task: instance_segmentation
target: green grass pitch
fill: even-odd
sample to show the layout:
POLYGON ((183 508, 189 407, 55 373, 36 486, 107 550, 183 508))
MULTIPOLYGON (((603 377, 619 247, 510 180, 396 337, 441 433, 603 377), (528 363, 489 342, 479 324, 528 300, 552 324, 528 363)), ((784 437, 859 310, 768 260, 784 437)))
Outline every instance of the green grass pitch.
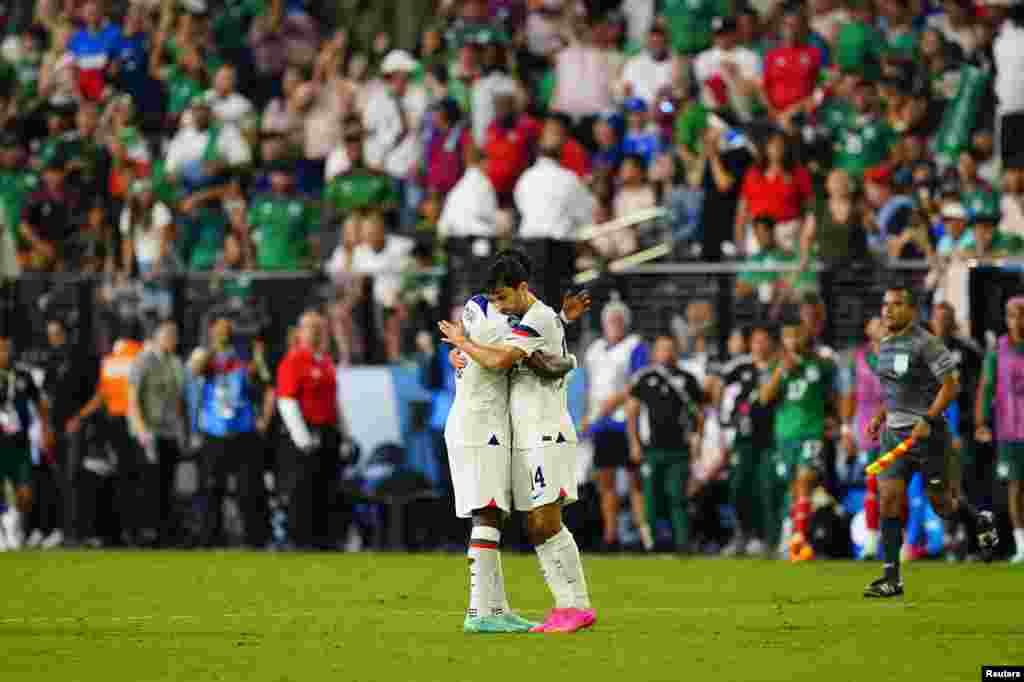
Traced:
MULTIPOLYGON (((146 682, 151 680, 285 682, 345 681, 470 682, 553 680, 708 681, 825 679, 846 682, 893 680, 977 680, 983 664, 1024 664, 1024 569, 1005 565, 917 563, 906 567, 907 596, 901 600, 869 601, 860 596, 862 587, 877 575, 878 564, 658 558, 583 557, 599 620, 594 630, 576 635, 466 636, 461 631, 467 581, 465 559, 455 555, 56 552, 0 554, 0 681, 146 682)), ((513 606, 526 615, 539 617, 551 604, 534 556, 505 556, 505 571, 513 606)))

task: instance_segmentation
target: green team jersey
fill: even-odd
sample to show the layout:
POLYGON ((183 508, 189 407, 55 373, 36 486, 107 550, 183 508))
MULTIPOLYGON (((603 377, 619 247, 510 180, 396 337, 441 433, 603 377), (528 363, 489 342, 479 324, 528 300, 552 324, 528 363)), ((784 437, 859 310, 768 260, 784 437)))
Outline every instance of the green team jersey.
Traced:
POLYGON ((39 176, 30 170, 21 171, 5 169, 0 171, 0 206, 3 212, 2 217, 15 239, 20 241, 18 229, 20 225, 23 206, 26 198, 40 186, 39 176))
POLYGON ((311 213, 306 203, 298 197, 272 196, 264 196, 255 201, 250 209, 249 219, 254 231, 254 237, 257 247, 257 262, 260 269, 269 270, 299 270, 305 265, 310 255, 309 246, 309 237, 314 232, 311 213))
POLYGON ((730 0, 665 0, 662 13, 666 17, 671 38, 672 50, 688 55, 694 55, 710 47, 712 39, 711 23, 715 16, 729 16, 733 14, 730 0))
POLYGON ((890 36, 884 50, 889 54, 908 60, 913 60, 916 55, 918 38, 916 33, 912 30, 908 30, 890 36))
MULTIPOLYGON (((994 235, 990 251, 988 255, 999 257, 1008 257, 1021 255, 1024 251, 1024 243, 1019 235, 1007 233, 997 229, 994 235)), ((966 255, 974 255, 977 250, 977 244, 975 235, 972 231, 963 241, 962 245, 962 249, 966 255)))
POLYGON ((812 354, 803 359, 797 367, 782 379, 775 415, 775 438, 777 442, 817 439, 821 440, 824 436, 827 407, 833 400, 837 373, 835 363, 812 354))
POLYGON ((189 106, 193 99, 201 95, 204 90, 201 83, 174 66, 166 66, 164 70, 167 93, 167 99, 168 111, 173 114, 180 114, 189 106))
POLYGON ((818 111, 818 120, 835 135, 842 130, 854 127, 857 116, 856 110, 850 103, 845 100, 836 98, 829 98, 818 111))
POLYGON ((695 101, 687 105, 677 116, 674 123, 674 144, 679 145, 685 145, 692 153, 699 154, 702 149, 703 134, 708 124, 708 110, 701 102, 695 101))
POLYGON ((880 48, 883 44, 883 38, 881 34, 876 28, 865 22, 857 21, 850 21, 844 23, 840 28, 837 38, 835 49, 835 61, 841 70, 861 73, 866 78, 873 80, 879 77, 880 48))
POLYGON ((341 214, 346 214, 352 211, 372 207, 388 207, 398 200, 393 180, 387 175, 364 168, 355 168, 346 173, 335 177, 328 184, 324 193, 324 202, 327 207, 341 214))
POLYGON ((227 51, 240 49, 245 47, 252 19, 263 14, 266 10, 265 0, 226 0, 220 9, 213 16, 213 31, 216 43, 219 49, 227 51))
POLYGON ((883 119, 872 117, 867 120, 854 121, 853 125, 840 129, 836 137, 834 165, 847 171, 852 178, 859 181, 863 176, 865 170, 882 162, 888 157, 891 148, 899 137, 883 119))
POLYGON ((971 214, 988 214, 999 213, 1001 205, 1001 194, 997 191, 981 188, 973 190, 961 192, 960 198, 962 206, 971 214))
POLYGON ((228 221, 219 206, 207 204, 197 209, 194 218, 185 222, 186 228, 185 238, 182 243, 182 260, 192 271, 207 271, 213 268, 222 256, 224 239, 228 228, 228 221))
MULTIPOLYGON (((815 273, 811 272, 796 273, 792 271, 781 272, 769 271, 749 271, 738 273, 738 280, 755 287, 765 284, 771 284, 783 278, 790 278, 791 282, 795 273, 796 277, 793 287, 799 290, 817 290, 817 281, 815 273)), ((779 248, 774 248, 769 250, 763 250, 747 258, 746 262, 751 264, 768 267, 776 265, 795 265, 799 263, 799 256, 779 248)))

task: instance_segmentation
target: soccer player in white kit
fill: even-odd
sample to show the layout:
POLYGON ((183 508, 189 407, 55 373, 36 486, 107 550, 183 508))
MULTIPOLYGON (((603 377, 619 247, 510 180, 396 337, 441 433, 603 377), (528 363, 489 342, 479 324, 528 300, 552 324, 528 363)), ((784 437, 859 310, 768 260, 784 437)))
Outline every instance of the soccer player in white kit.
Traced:
POLYGON ((527 535, 536 550, 546 581, 557 603, 544 623, 533 628, 530 632, 574 632, 591 626, 595 622, 577 545, 572 535, 562 523, 561 507, 577 500, 576 461, 577 434, 567 407, 566 379, 543 378, 523 365, 523 361, 540 352, 564 359, 569 359, 561 316, 533 295, 528 286, 528 270, 521 254, 500 254, 491 267, 487 289, 489 304, 502 313, 518 318, 505 339, 498 344, 488 344, 477 340, 459 326, 443 321, 439 325, 445 339, 483 368, 500 371, 513 369, 509 404, 512 435, 511 472, 511 500, 517 510, 527 512, 527 535))

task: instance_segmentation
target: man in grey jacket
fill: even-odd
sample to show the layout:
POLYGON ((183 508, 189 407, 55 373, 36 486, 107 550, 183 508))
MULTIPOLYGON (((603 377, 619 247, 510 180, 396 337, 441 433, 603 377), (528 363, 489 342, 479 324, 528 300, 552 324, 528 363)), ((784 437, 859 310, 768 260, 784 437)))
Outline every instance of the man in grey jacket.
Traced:
POLYGON ((137 360, 130 375, 130 398, 129 417, 133 433, 145 454, 150 475, 145 477, 147 490, 151 493, 146 499, 146 509, 137 511, 144 516, 143 527, 153 529, 149 540, 158 545, 166 546, 172 542, 173 522, 172 508, 175 471, 185 433, 184 386, 185 375, 182 361, 175 353, 178 342, 177 326, 167 320, 159 325, 151 342, 137 360))

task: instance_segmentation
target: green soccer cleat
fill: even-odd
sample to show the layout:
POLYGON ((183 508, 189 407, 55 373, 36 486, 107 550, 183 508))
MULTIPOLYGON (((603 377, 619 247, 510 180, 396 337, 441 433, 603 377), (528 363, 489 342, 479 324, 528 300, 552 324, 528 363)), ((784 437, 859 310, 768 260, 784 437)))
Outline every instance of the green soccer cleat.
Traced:
POLYGON ((472 617, 466 616, 463 627, 464 632, 470 634, 506 634, 527 632, 519 625, 509 621, 505 615, 499 616, 488 615, 472 617))
POLYGON ((513 632, 527 633, 533 628, 539 625, 539 623, 530 621, 513 612, 509 612, 494 617, 503 619, 507 623, 509 627, 513 628, 513 632))

